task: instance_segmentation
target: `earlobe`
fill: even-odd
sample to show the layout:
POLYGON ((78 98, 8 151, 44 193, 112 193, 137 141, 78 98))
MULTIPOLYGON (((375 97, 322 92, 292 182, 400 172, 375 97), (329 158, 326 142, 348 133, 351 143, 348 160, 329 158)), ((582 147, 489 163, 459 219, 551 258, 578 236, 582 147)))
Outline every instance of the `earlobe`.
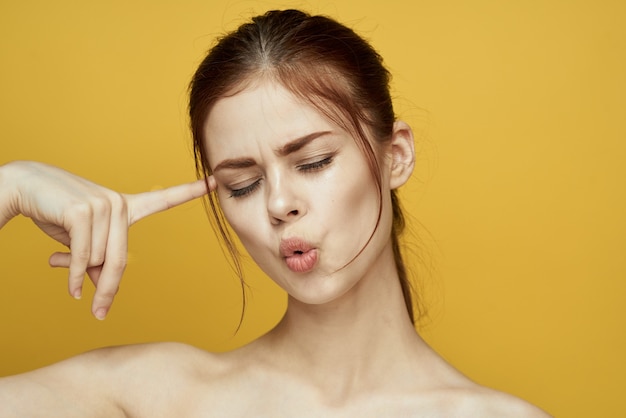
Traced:
POLYGON ((396 121, 394 124, 391 142, 390 159, 390 174, 389 183, 390 189, 395 189, 406 183, 410 177, 413 171, 415 163, 415 157, 414 140, 412 130, 408 124, 402 121, 396 121))

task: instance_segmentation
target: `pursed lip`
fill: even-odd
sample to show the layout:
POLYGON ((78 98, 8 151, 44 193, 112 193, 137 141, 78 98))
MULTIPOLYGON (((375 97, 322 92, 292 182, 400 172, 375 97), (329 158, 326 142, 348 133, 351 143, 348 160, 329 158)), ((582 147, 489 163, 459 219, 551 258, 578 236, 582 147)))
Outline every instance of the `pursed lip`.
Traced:
POLYGON ((282 239, 280 245, 280 253, 284 258, 289 257, 295 255, 301 254, 309 251, 313 249, 313 245, 304 240, 299 238, 294 237, 290 238, 282 239))
POLYGON ((291 238, 282 239, 280 245, 280 253, 285 260, 287 267, 294 272, 303 273, 312 270, 317 262, 318 258, 318 251, 313 245, 302 239, 293 237, 291 238))

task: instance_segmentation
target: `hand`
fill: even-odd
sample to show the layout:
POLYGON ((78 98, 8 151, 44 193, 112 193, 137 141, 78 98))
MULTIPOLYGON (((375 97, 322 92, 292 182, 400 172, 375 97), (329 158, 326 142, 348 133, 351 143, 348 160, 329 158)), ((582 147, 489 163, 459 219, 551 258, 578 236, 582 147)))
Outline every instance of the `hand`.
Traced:
POLYGON ((99 319, 104 319, 109 310, 119 286, 127 261, 128 227, 137 221, 154 213, 168 209, 207 194, 207 182, 211 191, 216 187, 215 179, 199 180, 161 190, 132 195, 118 193, 57 168, 45 164, 32 162, 15 162, 2 167, 6 171, 10 169, 7 186, 14 187, 14 191, 4 203, 0 201, 1 209, 13 216, 19 213, 31 218, 38 227, 55 240, 69 247, 69 253, 58 252, 51 255, 49 262, 52 267, 69 267, 69 293, 76 298, 80 298, 85 274, 87 273, 95 285, 96 289, 92 305, 92 313, 99 319))

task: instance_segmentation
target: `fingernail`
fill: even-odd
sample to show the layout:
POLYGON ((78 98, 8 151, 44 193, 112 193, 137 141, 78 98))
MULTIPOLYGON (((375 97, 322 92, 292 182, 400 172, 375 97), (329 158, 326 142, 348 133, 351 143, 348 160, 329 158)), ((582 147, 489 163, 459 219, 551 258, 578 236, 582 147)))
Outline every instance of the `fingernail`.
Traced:
POLYGON ((104 320, 107 314, 108 310, 107 308, 101 308, 97 309, 95 313, 94 312, 95 317, 99 320, 104 320))
POLYGON ((78 300, 80 300, 82 296, 82 289, 78 288, 80 289, 76 289, 73 293, 73 297, 78 300))

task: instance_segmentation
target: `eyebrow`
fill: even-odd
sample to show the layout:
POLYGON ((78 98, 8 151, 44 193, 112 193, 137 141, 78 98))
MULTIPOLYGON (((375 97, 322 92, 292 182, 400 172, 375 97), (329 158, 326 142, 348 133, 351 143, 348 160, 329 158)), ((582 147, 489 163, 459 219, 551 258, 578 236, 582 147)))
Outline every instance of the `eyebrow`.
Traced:
POLYGON ((217 172, 218 170, 227 169, 238 169, 250 167, 255 165, 257 163, 253 159, 249 158, 238 158, 236 159, 228 159, 224 160, 217 165, 213 170, 213 172, 217 172))
MULTIPOLYGON (((275 151, 276 154, 280 156, 286 156, 298 151, 314 140, 320 137, 331 134, 331 131, 318 131, 295 139, 282 146, 275 151)), ((254 159, 247 157, 241 158, 227 159, 220 162, 213 170, 213 172, 224 169, 239 169, 251 167, 257 164, 254 159)))
POLYGON ((326 135, 331 134, 331 131, 322 131, 318 132, 315 132, 293 140, 284 145, 277 150, 276 154, 280 156, 286 156, 299 150, 314 140, 322 136, 326 135))

